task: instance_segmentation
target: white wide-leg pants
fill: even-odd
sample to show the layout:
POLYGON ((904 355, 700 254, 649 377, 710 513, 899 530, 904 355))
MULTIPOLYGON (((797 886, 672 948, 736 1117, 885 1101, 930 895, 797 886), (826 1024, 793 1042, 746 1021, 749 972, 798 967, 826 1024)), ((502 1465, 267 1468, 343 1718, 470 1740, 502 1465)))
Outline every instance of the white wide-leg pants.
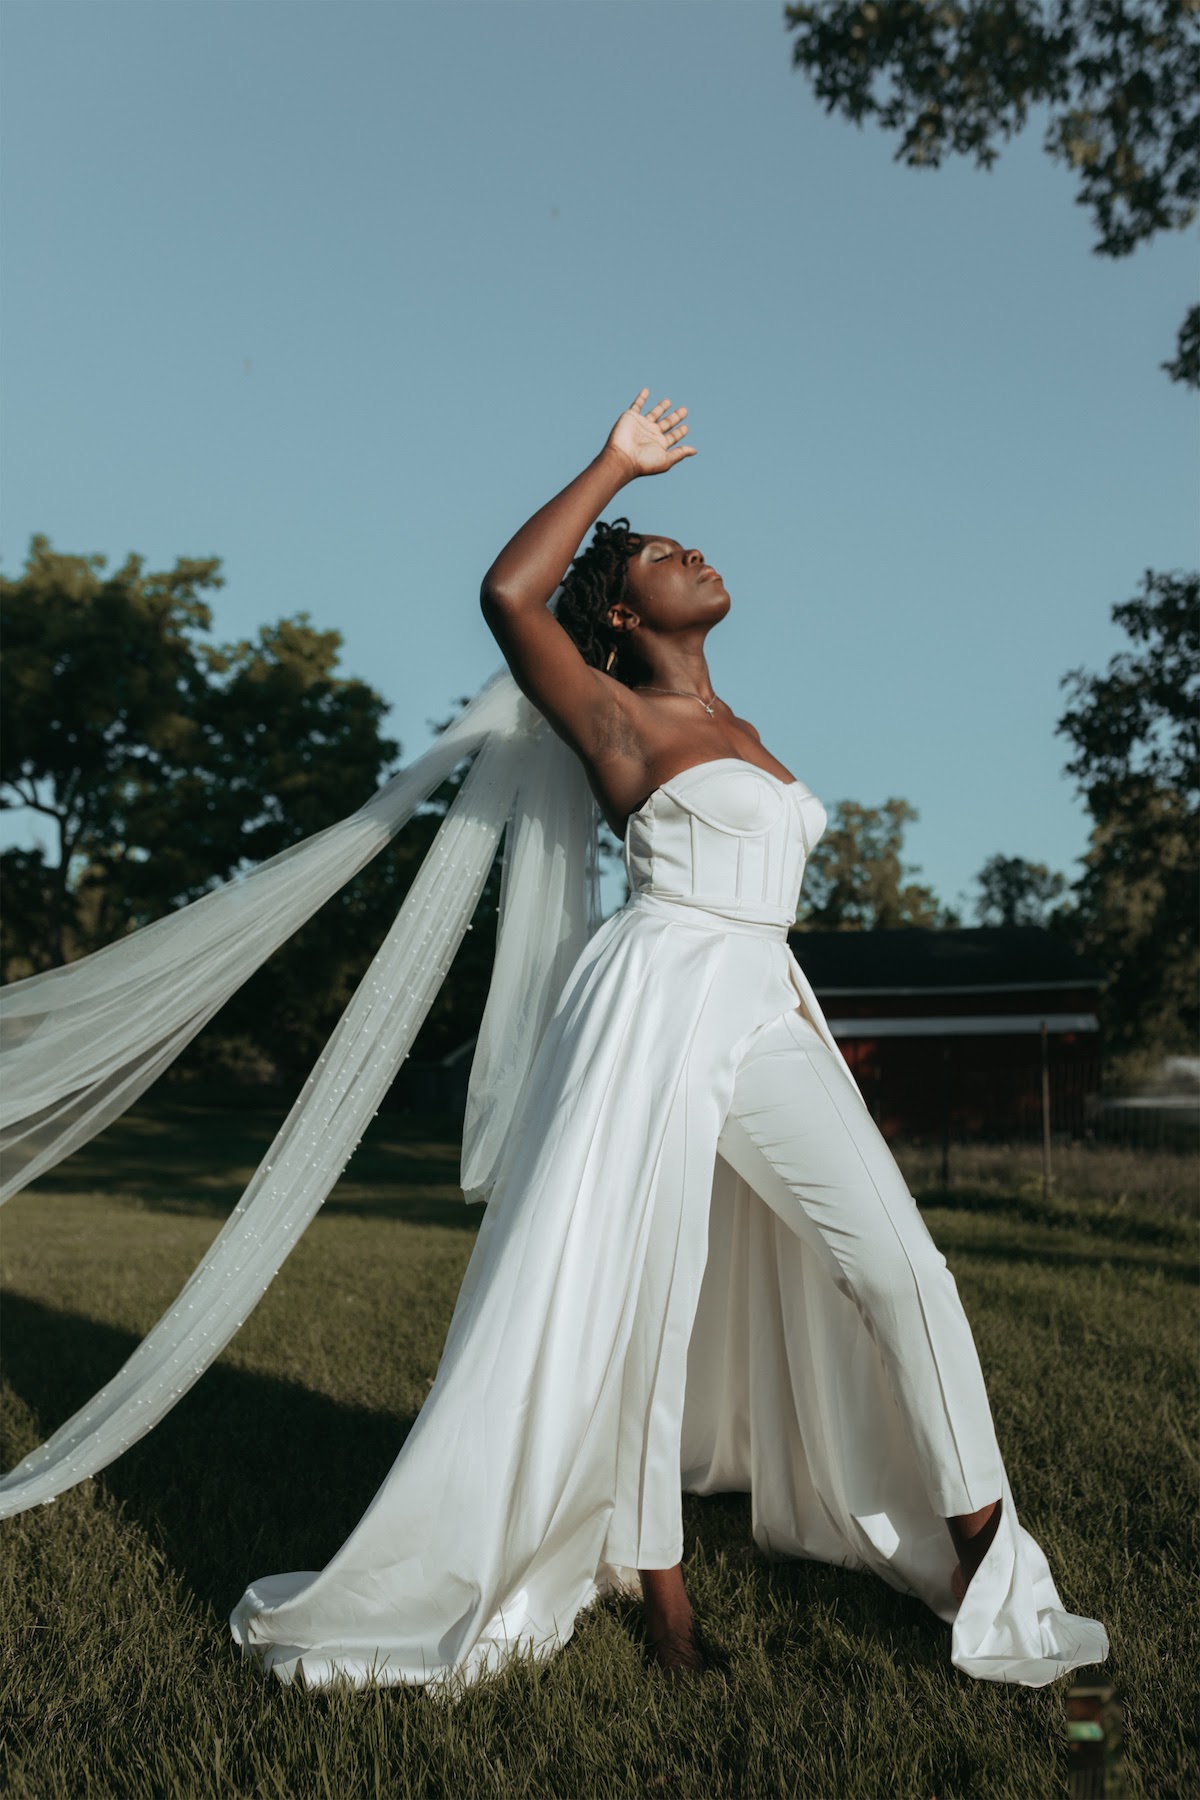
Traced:
MULTIPOLYGON (((974 1339, 952 1275, 865 1103, 805 1013, 798 1009, 783 1013, 755 1031, 738 1063, 732 1101, 718 1140, 718 1152, 818 1257, 841 1293, 853 1302, 880 1353, 932 1510, 945 1518, 973 1512, 1002 1497, 1003 1466, 974 1339)), ((681 1554, 680 1435, 686 1383, 688 1341, 704 1267, 708 1221, 686 1216, 655 1219, 632 1354, 649 1374, 650 1414, 640 1422, 629 1416, 618 1460, 617 1502, 609 1534, 610 1557, 643 1568, 671 1567, 681 1554)), ((667 1187, 679 1187, 688 1149, 686 1107, 680 1107, 663 1153, 667 1187)))
POLYGON ((1000 1497, 1002 1464, 985 1385, 971 1332, 954 1279, 863 1099, 846 1079, 813 1024, 798 1010, 785 1013, 759 1033, 739 1066, 732 1105, 717 1146, 728 1163, 754 1186, 781 1219, 823 1258, 837 1287, 855 1303, 886 1367, 935 1510, 947 1518, 977 1510, 1000 1497))

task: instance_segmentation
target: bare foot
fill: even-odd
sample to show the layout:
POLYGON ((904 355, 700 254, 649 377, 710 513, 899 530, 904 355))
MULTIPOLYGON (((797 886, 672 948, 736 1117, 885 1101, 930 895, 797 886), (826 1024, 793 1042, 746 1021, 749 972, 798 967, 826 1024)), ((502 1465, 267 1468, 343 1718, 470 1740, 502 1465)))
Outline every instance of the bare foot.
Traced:
POLYGON ((947 1524, 959 1561, 951 1577, 952 1590, 961 1606, 967 1588, 985 1557, 993 1541, 1000 1523, 1002 1508, 1002 1496, 989 1507, 982 1508, 976 1513, 947 1519, 947 1524))
POLYGON ((681 1630, 666 1630, 655 1636, 648 1636, 647 1643, 651 1655, 661 1668, 673 1676, 703 1673, 707 1666, 705 1657, 690 1626, 681 1630))
POLYGON ((681 1564, 667 1569, 640 1571, 645 1609, 646 1643, 652 1657, 665 1670, 674 1675, 700 1673, 707 1667, 705 1655, 696 1637, 692 1611, 683 1581, 681 1564))

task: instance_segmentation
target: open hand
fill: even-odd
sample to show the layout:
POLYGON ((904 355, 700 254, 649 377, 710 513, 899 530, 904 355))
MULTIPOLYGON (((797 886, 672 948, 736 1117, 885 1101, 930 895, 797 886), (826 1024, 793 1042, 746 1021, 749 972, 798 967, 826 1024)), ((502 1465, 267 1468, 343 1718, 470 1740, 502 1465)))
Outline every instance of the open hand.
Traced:
POLYGON ((696 454, 695 448, 681 445, 679 441, 687 432, 687 425, 677 423, 686 416, 687 408, 681 406, 668 414, 669 399, 663 398, 647 415, 641 412, 650 390, 644 387, 629 408, 621 414, 609 435, 606 447, 615 451, 628 463, 631 476, 658 474, 667 470, 686 457, 696 454))

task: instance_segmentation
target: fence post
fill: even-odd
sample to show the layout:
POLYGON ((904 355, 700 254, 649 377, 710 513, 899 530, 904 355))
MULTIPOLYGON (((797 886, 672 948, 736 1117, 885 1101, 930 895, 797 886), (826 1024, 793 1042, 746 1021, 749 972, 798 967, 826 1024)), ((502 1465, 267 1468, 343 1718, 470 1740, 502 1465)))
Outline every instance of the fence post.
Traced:
POLYGON ((1050 1120, 1050 1098, 1048 1064, 1048 1038, 1046 1020, 1042 1018, 1040 1027, 1041 1061, 1042 1160, 1043 1168, 1043 1200, 1049 1200, 1052 1183, 1050 1120))

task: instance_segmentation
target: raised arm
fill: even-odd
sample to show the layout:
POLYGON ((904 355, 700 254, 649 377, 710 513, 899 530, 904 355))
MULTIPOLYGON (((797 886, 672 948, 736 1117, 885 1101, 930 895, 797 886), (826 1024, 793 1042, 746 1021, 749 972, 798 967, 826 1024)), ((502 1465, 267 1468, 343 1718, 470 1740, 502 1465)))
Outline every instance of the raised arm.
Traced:
POLYGON ((662 472, 696 451, 691 447, 675 448, 688 428, 680 423, 687 410, 681 407, 664 417, 670 402, 665 398, 647 414, 640 412, 650 390, 642 389, 632 406, 620 415, 601 451, 578 476, 534 514, 507 543, 484 576, 480 593, 481 609, 521 689, 569 744, 590 761, 606 743, 613 709, 621 703, 620 683, 587 663, 575 643, 547 607, 586 534, 620 489, 637 476, 662 472))

